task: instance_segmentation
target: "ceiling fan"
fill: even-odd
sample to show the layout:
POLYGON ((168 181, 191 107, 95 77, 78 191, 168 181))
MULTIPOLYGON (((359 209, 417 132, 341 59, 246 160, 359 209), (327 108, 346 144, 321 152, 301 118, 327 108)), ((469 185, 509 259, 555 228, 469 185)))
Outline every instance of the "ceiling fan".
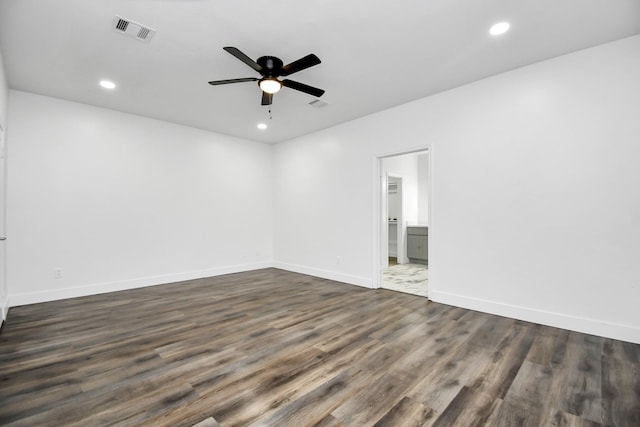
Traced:
POLYGON ((287 79, 280 80, 279 77, 284 76, 288 76, 321 63, 320 59, 314 54, 310 54, 284 66, 282 60, 273 56, 262 56, 255 61, 238 49, 234 47, 224 47, 223 49, 259 73, 263 78, 252 77, 211 81, 207 82, 211 85, 220 85, 244 82, 257 81, 259 86, 263 92, 261 105, 272 105, 273 95, 280 90, 283 86, 309 94, 318 97, 323 95, 326 91, 305 84, 287 79))

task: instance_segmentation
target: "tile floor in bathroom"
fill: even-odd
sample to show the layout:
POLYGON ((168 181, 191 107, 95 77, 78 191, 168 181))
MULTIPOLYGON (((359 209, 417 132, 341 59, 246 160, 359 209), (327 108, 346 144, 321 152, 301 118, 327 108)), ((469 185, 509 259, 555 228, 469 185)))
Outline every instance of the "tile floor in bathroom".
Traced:
POLYGON ((394 258, 390 258, 389 266, 383 272, 382 288, 427 297, 428 295, 428 270, 427 265, 410 263, 408 264, 397 264, 394 258))

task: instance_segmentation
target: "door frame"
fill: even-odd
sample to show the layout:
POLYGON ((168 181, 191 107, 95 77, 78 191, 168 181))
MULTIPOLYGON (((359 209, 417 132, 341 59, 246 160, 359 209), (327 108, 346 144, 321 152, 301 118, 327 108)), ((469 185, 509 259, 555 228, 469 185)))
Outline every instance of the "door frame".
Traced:
POLYGON ((0 328, 6 319, 8 314, 9 304, 6 269, 6 212, 7 190, 7 140, 4 125, 0 121, 0 328))
POLYGON ((429 145, 382 153, 374 156, 373 161, 373 210, 374 214, 373 229, 374 242, 372 286, 373 289, 381 288, 384 265, 382 244, 384 235, 388 234, 387 211, 387 175, 383 170, 382 165, 383 159, 408 154, 428 151, 428 163, 427 174, 428 178, 427 191, 427 208, 429 223, 429 288, 433 288, 432 271, 433 261, 433 254, 437 252, 437 247, 434 249, 431 243, 433 230, 433 163, 433 147, 429 145))

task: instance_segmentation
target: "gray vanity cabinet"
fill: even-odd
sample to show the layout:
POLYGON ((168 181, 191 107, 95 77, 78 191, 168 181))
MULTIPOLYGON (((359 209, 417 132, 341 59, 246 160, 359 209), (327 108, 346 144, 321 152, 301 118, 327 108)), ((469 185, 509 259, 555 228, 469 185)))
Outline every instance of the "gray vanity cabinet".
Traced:
POLYGON ((424 226, 407 226, 407 251, 408 257, 412 263, 418 263, 427 264, 428 260, 428 227, 424 226))

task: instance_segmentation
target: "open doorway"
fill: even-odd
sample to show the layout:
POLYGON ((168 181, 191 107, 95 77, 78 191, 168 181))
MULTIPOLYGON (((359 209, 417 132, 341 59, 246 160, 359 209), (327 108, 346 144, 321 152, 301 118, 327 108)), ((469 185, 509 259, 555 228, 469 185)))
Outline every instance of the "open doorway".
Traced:
POLYGON ((378 157, 378 164, 380 181, 380 192, 377 198, 380 202, 378 212, 379 240, 377 278, 377 286, 383 288, 428 297, 429 273, 428 236, 429 232, 429 154, 428 149, 414 152, 378 157))

